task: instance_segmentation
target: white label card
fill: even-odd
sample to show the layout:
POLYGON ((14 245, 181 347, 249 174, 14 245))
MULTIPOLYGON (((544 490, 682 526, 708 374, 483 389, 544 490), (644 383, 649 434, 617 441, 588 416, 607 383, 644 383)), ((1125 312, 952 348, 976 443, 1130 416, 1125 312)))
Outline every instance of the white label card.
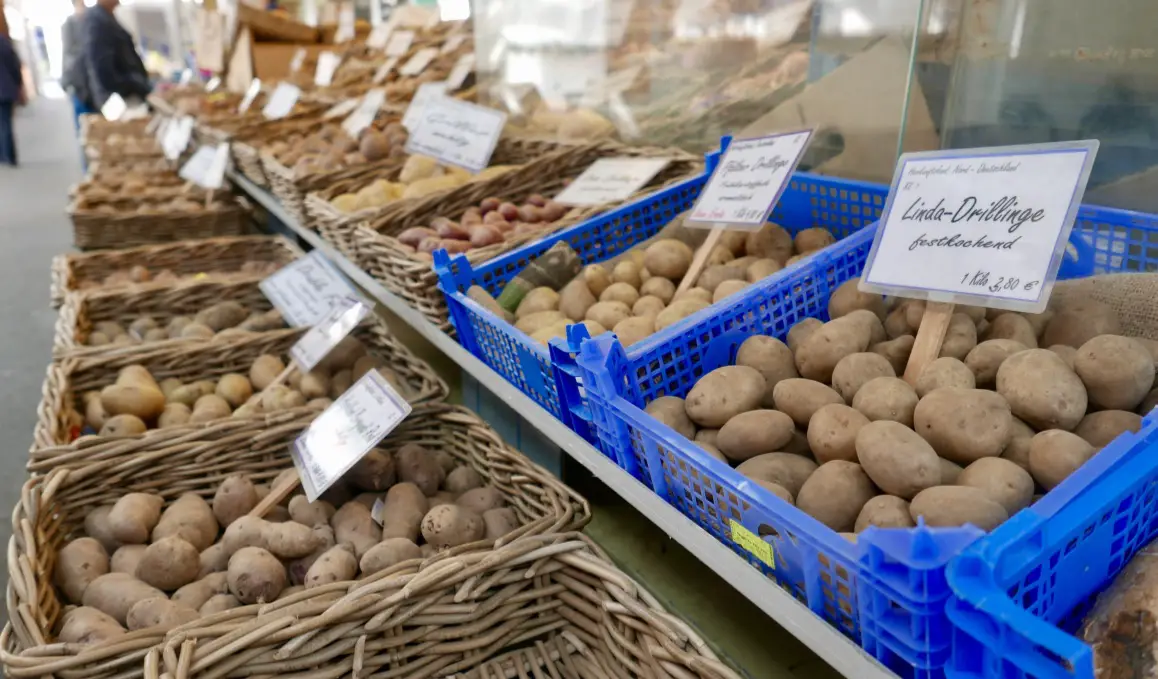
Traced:
POLYGON ((411 413, 411 407, 390 385, 378 371, 370 370, 332 405, 314 420, 307 429, 291 446, 292 456, 308 500, 313 502, 373 448, 411 413))
POLYGON ((263 111, 265 117, 271 119, 280 119, 286 117, 292 110, 296 104, 301 94, 301 89, 289 83, 280 83, 270 97, 263 111))
POLYGON ((415 93, 403 117, 402 124, 408 131, 413 132, 418 124, 423 110, 428 102, 443 95, 447 90, 446 83, 441 82, 421 84, 415 93))
POLYGON ((330 119, 347 116, 357 108, 360 102, 358 98, 347 99, 327 110, 323 115, 323 119, 330 119))
POLYGON ((208 82, 205 87, 206 91, 211 93, 216 91, 220 86, 222 81, 221 81, 220 77, 214 76, 208 82))
POLYGON ((194 183, 206 189, 219 189, 223 186, 225 173, 229 162, 229 143, 216 146, 201 146, 182 167, 179 172, 179 176, 183 179, 194 183))
POLYGON ((318 55, 316 74, 315 72, 315 85, 322 87, 328 86, 332 84, 334 75, 341 63, 341 56, 332 52, 323 52, 318 55))
POLYGON ((452 69, 446 80, 446 92, 454 92, 461 88, 470 74, 475 69, 476 58, 474 53, 468 53, 459 58, 452 69))
POLYGON ((255 78, 251 83, 246 93, 239 106, 238 112, 244 114, 249 110, 262 88, 262 84, 261 80, 255 78))
POLYGON ((392 27, 387 24, 381 24, 373 28, 367 39, 367 46, 373 49, 380 50, 384 49, 391 35, 392 27))
POLYGON ((386 46, 385 50, 386 56, 402 57, 408 52, 415 38, 415 32, 403 30, 392 34, 386 46))
POLYGON ((361 132, 372 124, 376 116, 386 102, 386 91, 382 89, 372 89, 360 101, 352 114, 343 122, 342 127, 349 136, 356 139, 361 132))
POLYGON ((356 32, 355 25, 355 11, 353 5, 348 3, 343 5, 339 12, 338 21, 338 27, 335 36, 335 42, 341 44, 353 40, 356 32))
POLYGON ((439 50, 441 54, 447 54, 456 51, 465 41, 468 35, 459 33, 448 37, 444 44, 439 50))
POLYGON ((1035 313, 1045 310, 1082 199, 1098 147, 1097 140, 905 154, 900 159, 859 286, 862 290, 933 301, 959 303, 1035 313))
POLYGON ((507 115, 503 112, 444 96, 437 96, 425 105, 407 141, 406 149, 407 153, 425 155, 437 159, 440 163, 454 165, 475 173, 480 172, 488 166, 492 154, 503 129, 507 115))
POLYGON ((686 221, 703 224, 707 227, 722 225, 748 230, 757 230, 763 226, 794 172, 813 133, 812 129, 747 139, 734 139, 721 156, 713 173, 686 221))
POLYGON ((171 125, 166 132, 162 145, 165 156, 170 160, 176 160, 188 147, 195 123, 194 119, 188 115, 181 118, 171 125))
POLYGON ((396 66, 399 59, 398 57, 391 57, 378 68, 373 78, 373 84, 381 84, 386 81, 390 73, 394 68, 396 66))
POLYGON ((107 120, 114 121, 119 120, 127 110, 127 106, 123 98, 118 93, 112 93, 101 108, 101 113, 107 120))
POLYGON ((291 74, 295 74, 301 70, 307 57, 307 50, 304 48, 298 48, 295 52, 290 64, 290 68, 289 70, 291 74))
POLYGON ((324 318, 335 305, 343 303, 348 297, 362 299, 353 287, 319 251, 315 251, 287 265, 262 281, 259 286, 262 292, 281 313, 286 322, 295 327, 314 326, 324 318))
POLYGON ((437 49, 431 47, 421 49, 402 66, 399 70, 400 75, 408 77, 413 77, 419 75, 425 70, 438 54, 437 49))
POLYGON ((335 306, 290 349, 290 354, 302 373, 309 372, 327 355, 371 312, 370 308, 359 299, 351 297, 344 300, 340 304, 335 306))
POLYGON ((628 198, 643 187, 670 162, 670 159, 618 158, 604 158, 596 161, 560 193, 556 197, 556 201, 566 205, 579 206, 591 206, 622 201, 628 198))

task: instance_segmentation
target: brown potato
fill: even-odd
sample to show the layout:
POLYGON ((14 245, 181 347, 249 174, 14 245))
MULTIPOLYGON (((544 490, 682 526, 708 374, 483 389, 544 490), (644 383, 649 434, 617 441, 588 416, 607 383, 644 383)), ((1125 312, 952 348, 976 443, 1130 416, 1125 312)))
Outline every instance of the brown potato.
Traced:
POLYGON ((1040 432, 1034 436, 1030 444, 1029 471, 1038 484, 1047 490, 1051 490, 1092 457, 1097 450, 1084 439, 1068 431, 1054 429, 1040 432))
POLYGON ((974 487, 982 491, 992 500, 1003 506, 1010 517, 1030 504, 1034 493, 1034 480, 1028 472, 1012 462, 998 457, 980 458, 967 466, 956 479, 955 485, 974 487))
POLYGON ((597 298, 613 281, 611 276, 603 265, 599 264, 591 264, 584 268, 579 278, 583 280, 592 296, 597 298))
POLYGON ((870 478, 858 464, 841 460, 834 460, 821 465, 805 482, 796 496, 796 506, 833 530, 839 532, 849 532, 853 530, 857 519, 864 506, 877 492, 870 478))
POLYGON ((912 499, 910 506, 910 514, 913 519, 923 518, 927 526, 934 527, 953 527, 972 524, 985 531, 990 531, 1008 519, 1008 514, 1003 506, 992 500, 982 491, 976 488, 961 486, 937 486, 925 490, 912 499))
POLYGON ((643 255, 643 264, 653 275, 663 277, 673 281, 680 281, 688 270, 694 255, 691 247, 681 241, 674 239, 660 239, 648 246, 643 255))
POLYGON ((807 440, 810 450, 821 464, 833 460, 857 461, 855 442, 859 430, 870 421, 857 410, 843 404, 832 403, 823 406, 814 413, 807 426, 807 440))
POLYGON ((886 318, 884 299, 879 293, 863 292, 857 288, 861 278, 857 277, 844 282, 833 292, 828 304, 828 312, 831 319, 839 318, 856 309, 865 309, 874 313, 883 320, 886 318))
POLYGON ((835 237, 826 229, 817 227, 802 230, 795 235, 794 242, 795 250, 801 254, 807 254, 824 248, 836 242, 835 237))
POLYGON ((222 376, 217 383, 215 393, 226 401, 231 408, 236 408, 247 402, 254 392, 251 384, 245 376, 233 372, 222 376))
POLYGON ((1087 411, 1087 392, 1080 378, 1055 353, 1041 349, 1030 349, 1011 356, 1002 363, 998 371, 996 383, 997 392, 1007 400, 1013 414, 1038 430, 1055 429, 1073 430, 1087 411))
POLYGON ((908 323, 907 316, 907 302, 891 310, 886 317, 884 321, 884 327, 886 331, 886 335, 891 339, 910 334, 913 332, 908 323))
POLYGON ((790 441, 795 427, 791 418, 780 411, 761 409, 738 414, 730 419, 719 431, 716 446, 730 461, 740 462, 762 454, 778 452, 790 441))
POLYGON ((639 294, 643 296, 653 296, 659 298, 665 305, 670 303, 675 294, 676 286, 672 281, 666 278, 655 276, 642 284, 639 290, 639 294))
POLYGON ((75 604, 81 603, 85 589, 96 578, 109 572, 110 562, 108 553, 99 541, 89 536, 72 540, 62 547, 58 553, 52 580, 65 596, 66 601, 75 604))
POLYGON ((914 335, 903 335, 894 339, 874 344, 870 347, 870 351, 884 356, 890 362, 897 374, 903 374, 907 366, 915 340, 914 335))
POLYGON ((1036 433, 1032 428, 1016 417, 1011 417, 1010 439, 1001 455, 1002 458, 1010 461, 1029 471, 1029 458, 1030 446, 1032 439, 1036 433))
POLYGON ((844 322, 849 323, 858 328, 863 332, 867 332, 869 337, 869 346, 880 342, 887 341, 888 337, 884 329, 882 320, 870 311, 862 309, 854 309, 835 321, 839 323, 844 322))
POLYGON ((789 453, 777 452, 750 458, 736 467, 736 471, 745 476, 754 480, 760 480, 780 485, 795 497, 799 492, 805 482, 817 469, 816 463, 804 457, 789 453))
POLYGON ((1086 387, 1090 404, 1100 409, 1133 410, 1138 406, 1152 387, 1154 381, 1155 363, 1147 348, 1133 339, 1114 335, 1101 335, 1093 338, 1078 348, 1074 363, 1074 370, 1086 387))
POLYGON ((200 569, 199 550, 187 541, 174 535, 157 540, 148 546, 137 565, 135 575, 141 581, 165 591, 173 591, 196 580, 200 569))
POLYGON ((776 384, 783 380, 798 377, 792 354, 787 345, 772 337, 756 335, 745 340, 740 346, 737 352, 735 363, 757 369, 765 379, 765 391, 762 406, 766 408, 774 407, 775 403, 773 393, 776 384))
POLYGON ((829 404, 844 404, 844 400, 836 391, 821 383, 803 378, 789 378, 779 382, 773 390, 773 399, 777 409, 789 415, 797 426, 807 428, 812 417, 822 407, 829 404))
POLYGON ((737 414, 757 409, 763 400, 765 389, 765 381, 760 372, 748 366, 725 366, 712 371, 700 378, 687 395, 685 407, 688 417, 696 424, 703 427, 719 428, 737 414))
POLYGON ((970 389, 975 388, 975 379, 974 374, 961 360, 951 357, 940 357, 927 365, 922 371, 916 382, 915 387, 916 394, 921 398, 938 388, 951 387, 970 389))
POLYGON ((833 369, 832 378, 832 386, 843 397, 846 402, 851 402, 857 393, 864 384, 878 377, 895 377, 896 373, 888 360, 879 354, 868 352, 860 352, 848 355, 841 359, 833 369))
POLYGON ((676 299, 654 318, 657 332, 686 318, 710 305, 710 300, 704 301, 697 299, 676 299))
POLYGON ((1000 456, 1010 438, 1012 420, 1009 404, 999 395, 990 391, 949 387, 935 390, 924 397, 917 405, 913 417, 915 431, 928 442, 940 456, 962 465, 968 465, 980 458, 1000 456))
POLYGON ((963 360, 977 344, 977 335, 976 326, 971 318, 965 313, 954 313, 950 321, 940 353, 942 357, 947 356, 963 360))
POLYGON ((866 382, 857 392, 852 402, 852 407, 864 414, 870 421, 889 420, 900 423, 908 427, 913 426, 913 414, 919 400, 916 393, 910 385, 901 378, 891 377, 877 377, 866 382))
POLYGON ((155 597, 166 597, 163 592, 142 582, 131 575, 117 572, 111 572, 94 579, 84 591, 83 605, 97 609, 115 619, 121 624, 125 624, 129 610, 139 601, 155 597))
POLYGON ((516 318, 521 319, 531 314, 544 311, 560 311, 560 294, 552 288, 546 287, 538 287, 527 293, 519 304, 515 312, 516 318))
POLYGON ((650 316, 625 318, 611 329, 624 347, 629 347, 645 339, 655 332, 654 321, 650 316))
POLYGON ((1076 348, 1081 346, 1098 335, 1121 335, 1121 329, 1117 313, 1108 305, 1092 300, 1076 300, 1067 303, 1061 308, 1057 309, 1047 324, 1041 339, 1040 346, 1064 345, 1076 348))
POLYGON ((630 306, 620 301, 603 301, 592 305, 588 308, 584 318, 598 323, 605 328, 613 328, 620 322, 632 316, 630 306))
POLYGON ((871 334, 860 324, 852 320, 851 314, 825 324, 814 331, 803 341, 795 351, 795 359, 797 370, 802 377, 827 384, 831 382, 833 370, 838 362, 847 355, 865 351, 870 344, 871 334))
POLYGON ((635 317, 650 317, 652 320, 652 325, 654 328, 654 318, 667 307, 660 298, 649 295, 643 295, 632 307, 632 312, 635 317))
POLYGON ((1142 417, 1132 412, 1119 410, 1106 410, 1087 414, 1075 428, 1074 433, 1084 439, 1096 448, 1101 448, 1107 445, 1124 432, 1136 432, 1140 430, 1142 422, 1142 417))
POLYGON ((902 498, 889 495, 878 495, 867 502, 862 509, 855 522, 854 531, 858 533, 871 526, 882 528, 914 528, 915 524, 910 514, 910 507, 909 502, 902 498))
POLYGON ((788 232, 778 225, 771 223, 767 223, 760 230, 748 233, 745 243, 745 254, 753 256, 774 259, 783 265, 793 254, 793 238, 788 232))
POLYGON ((619 283, 617 282, 608 287, 599 297, 599 302, 621 302, 629 308, 638 300, 640 295, 638 290, 626 283, 619 283))
POLYGON ((716 287, 713 294, 712 303, 717 303, 741 291, 749 285, 746 281, 734 280, 729 280, 721 283, 716 287))
MULTIPOLYGON (((748 282, 754 283, 780 271, 783 267, 779 261, 769 258, 761 258, 746 264, 744 268, 745 272, 745 277, 748 282)), ((740 266, 739 259, 732 264, 735 266, 740 266)))
POLYGON ((1019 313, 1009 312, 998 315, 992 319, 985 335, 985 340, 1005 340, 1017 342, 1027 348, 1037 348, 1037 335, 1033 327, 1027 318, 1019 313))
POLYGON ((485 523, 479 515, 466 508, 455 505, 439 505, 431 509, 422 520, 421 531, 426 542, 435 548, 454 547, 483 539, 485 535, 485 523))
MULTIPOLYGON (((1001 364, 1012 355, 1031 348, 1023 343, 1010 339, 989 339, 980 343, 966 356, 964 364, 972 373, 975 384, 964 388, 982 387, 987 388, 993 388, 996 382, 996 376, 1001 364)), ((966 386, 964 385, 941 385, 945 386, 966 386)))
POLYGON ((941 485, 955 485, 956 481, 963 469, 961 466, 944 458, 938 457, 941 470, 941 485))
POLYGON ((144 433, 147 429, 146 423, 136 416, 129 414, 122 414, 107 419, 97 434, 101 436, 130 436, 144 433))
POLYGON ((805 341, 815 331, 822 327, 824 323, 818 319, 812 318, 805 318, 794 325, 787 334, 786 343, 792 352, 796 352, 805 341))
POLYGON ((745 271, 739 267, 724 264, 706 267, 701 273, 696 281, 696 285, 710 292, 714 293, 717 287, 724 282, 730 280, 746 282, 745 271))
POLYGON ((1065 362, 1066 365, 1072 370, 1074 369, 1077 355, 1077 349, 1072 347, 1061 345, 1055 345, 1048 347, 1048 350, 1054 353, 1065 362))
POLYGON ((880 420, 872 422, 860 428, 856 436, 855 445, 858 461, 873 483, 888 494, 910 499, 922 490, 941 484, 941 471, 936 452, 928 443, 908 427, 894 421, 880 420))
POLYGON ((662 396, 649 403, 645 408, 645 412, 674 430, 682 436, 690 440, 696 435, 696 425, 689 418, 684 399, 672 396, 662 396))
POLYGON ((562 312, 566 318, 576 322, 584 320, 588 309, 598 301, 590 289, 588 284, 580 275, 566 285, 560 293, 558 301, 558 310, 562 312))

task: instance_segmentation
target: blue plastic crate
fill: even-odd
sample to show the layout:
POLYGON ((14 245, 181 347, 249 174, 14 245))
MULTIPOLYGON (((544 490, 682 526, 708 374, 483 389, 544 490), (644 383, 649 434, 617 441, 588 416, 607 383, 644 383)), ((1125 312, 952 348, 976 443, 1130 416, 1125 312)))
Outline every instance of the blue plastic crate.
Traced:
POLYGON ((1122 434, 1032 508, 1023 511, 964 551, 948 568, 948 580, 953 593, 946 610, 953 627, 953 652, 947 675, 954 678, 1094 679, 1093 649, 1069 633, 1077 629, 1093 601, 1137 551, 1158 535, 1158 417, 1151 413, 1137 434, 1122 434))

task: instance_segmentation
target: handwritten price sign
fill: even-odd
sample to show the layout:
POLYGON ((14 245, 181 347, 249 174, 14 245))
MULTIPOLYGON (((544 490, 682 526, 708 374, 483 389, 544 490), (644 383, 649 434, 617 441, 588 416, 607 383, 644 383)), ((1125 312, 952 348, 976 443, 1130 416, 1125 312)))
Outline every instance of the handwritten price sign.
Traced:
POLYGON ((860 285, 862 290, 941 302, 961 303, 1037 313, 1047 305, 1098 147, 1097 140, 1038 145, 905 154, 901 157, 860 285))

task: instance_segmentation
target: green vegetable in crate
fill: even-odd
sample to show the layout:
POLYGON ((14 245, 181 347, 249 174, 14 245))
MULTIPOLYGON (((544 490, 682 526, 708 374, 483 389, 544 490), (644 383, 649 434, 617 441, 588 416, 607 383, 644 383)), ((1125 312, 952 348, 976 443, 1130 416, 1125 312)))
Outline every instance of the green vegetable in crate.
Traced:
POLYGON ((514 278, 506 286, 498 299, 499 305, 511 313, 515 312, 526 295, 536 288, 545 287, 556 291, 561 289, 578 274, 582 266, 579 256, 566 242, 560 241, 534 259, 514 278))

